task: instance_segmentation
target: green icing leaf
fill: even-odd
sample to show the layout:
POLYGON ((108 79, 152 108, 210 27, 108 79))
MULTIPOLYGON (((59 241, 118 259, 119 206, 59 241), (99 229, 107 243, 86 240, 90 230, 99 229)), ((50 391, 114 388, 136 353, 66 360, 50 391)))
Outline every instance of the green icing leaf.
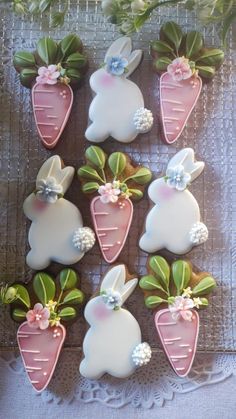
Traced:
POLYGON ((64 37, 60 43, 60 46, 63 53, 64 59, 68 57, 72 54, 76 52, 81 52, 82 50, 82 43, 80 39, 77 35, 73 34, 70 34, 65 37, 64 37))
POLYGON ((19 284, 14 284, 13 286, 16 290, 17 295, 16 300, 20 302, 29 309, 30 307, 30 299, 29 294, 27 290, 23 285, 19 284))
POLYGON ((223 62, 224 58, 224 53, 222 50, 214 48, 210 48, 212 49, 208 49, 204 50, 196 60, 196 62, 198 62, 204 65, 204 66, 208 66, 212 67, 216 66, 216 67, 220 66, 223 62))
POLYGON ((31 88, 33 82, 35 82, 35 80, 38 74, 37 70, 30 68, 24 68, 20 73, 20 81, 22 85, 26 87, 31 88))
POLYGON ((183 35, 182 31, 180 26, 175 23, 176 22, 169 21, 164 24, 161 29, 161 32, 164 36, 166 41, 166 37, 175 47, 177 52, 179 48, 180 47, 183 35))
POLYGON ((212 79, 214 77, 215 73, 215 68, 213 67, 208 66, 204 66, 196 65, 196 69, 197 69, 200 76, 207 79, 212 79))
POLYGON ((195 31, 190 31, 192 32, 188 32, 186 38, 186 57, 191 59, 192 58, 196 56, 201 49, 203 45, 203 40, 202 36, 199 32, 195 31))
POLYGON ((187 287, 190 280, 192 271, 191 267, 189 263, 183 260, 176 260, 172 265, 172 273, 177 292, 177 295, 180 295, 185 288, 187 287))
POLYGON ((96 192, 99 188, 100 185, 98 183, 94 182, 88 182, 83 185, 82 184, 82 189, 83 193, 89 194, 92 193, 96 192))
POLYGON ((149 296, 145 298, 145 304, 147 308, 153 309, 160 305, 160 304, 164 302, 164 301, 161 297, 155 296, 149 296))
POLYGON ((223 22, 222 35, 222 39, 224 44, 226 43, 226 39, 228 32, 230 28, 230 27, 236 18, 236 10, 235 10, 226 17, 223 22))
POLYGON ((203 295, 208 294, 216 287, 216 283, 214 279, 214 278, 209 276, 204 278, 194 287, 192 291, 195 298, 195 296, 197 297, 203 295))
POLYGON ((77 273, 73 270, 68 268, 64 269, 60 272, 60 281, 61 289, 64 290, 68 290, 72 289, 76 286, 78 279, 77 273))
POLYGON ((66 307, 64 308, 58 312, 58 316, 64 321, 68 321, 73 320, 76 316, 77 312, 76 311, 73 307, 66 307))
POLYGON ((49 8, 51 5, 53 1, 54 0, 40 0, 38 6, 40 12, 42 13, 49 9, 49 8))
POLYGON ((82 77, 82 76, 78 69, 77 71, 75 68, 70 68, 66 69, 66 76, 69 77, 70 81, 70 84, 77 84, 81 81, 82 77))
POLYGON ((201 305, 199 305, 199 308, 204 308, 208 306, 209 304, 208 299, 206 298, 200 298, 201 302, 201 305))
POLYGON ((66 61, 66 64, 68 67, 80 69, 86 66, 87 64, 87 57, 84 55, 78 52, 75 52, 68 57, 66 61))
POLYGON ((46 65, 55 64, 56 64, 56 60, 58 52, 58 46, 56 42, 51 38, 47 37, 44 37, 38 41, 37 47, 37 51, 39 56, 46 65))
POLYGON ((166 57, 161 57, 155 61, 153 65, 155 70, 158 71, 163 72, 161 71, 166 71, 169 64, 171 64, 172 60, 170 58, 166 57))
POLYGON ((13 59, 13 63, 15 67, 15 68, 20 69, 27 68, 31 68, 36 66, 35 57, 32 53, 25 51, 18 51, 20 52, 16 52, 13 59))
POLYGON ((78 169, 78 176, 86 179, 97 180, 101 181, 102 180, 101 178, 95 169, 88 165, 84 165, 78 169))
POLYGON ((131 179, 136 183, 140 185, 144 185, 150 181, 152 177, 152 173, 151 172, 148 168, 143 167, 139 169, 138 169, 136 173, 135 173, 127 179, 131 179))
POLYGON ((139 285, 142 289, 147 290, 158 290, 162 292, 166 293, 161 284, 160 280, 152 275, 148 275, 143 277, 142 277, 140 281, 139 280, 139 285))
POLYGON ((88 161, 92 163, 94 166, 100 169, 103 169, 105 165, 106 160, 106 156, 104 152, 100 147, 96 146, 91 146, 86 150, 85 155, 88 161))
POLYGON ((129 193, 133 194, 131 196, 131 198, 134 200, 140 200, 143 196, 143 192, 138 189, 129 189, 129 193))
POLYGON ((119 176, 125 169, 127 161, 126 158, 125 154, 124 154, 120 152, 115 152, 110 155, 108 160, 108 164, 114 176, 119 176))
POLYGON ((41 272, 36 274, 33 280, 33 288, 36 295, 39 299, 41 303, 45 306, 50 300, 54 300, 56 288, 53 279, 47 274, 43 272, 41 272))
POLYGON ((164 41, 157 40, 152 42, 151 41, 150 47, 152 52, 160 54, 163 53, 168 53, 172 54, 174 51, 174 49, 168 43, 164 41))
POLYGON ((157 276, 160 279, 163 286, 167 291, 169 287, 170 273, 170 268, 167 262, 163 257, 159 256, 151 256, 149 260, 149 265, 152 270, 157 276))
POLYGON ((21 322, 25 320, 26 318, 26 311, 25 311, 22 309, 18 308, 14 308, 14 310, 12 312, 12 316, 13 320, 15 320, 17 322, 21 322))
POLYGON ((76 288, 68 292, 64 298, 62 303, 65 304, 69 303, 74 304, 80 304, 82 303, 84 299, 84 295, 82 291, 76 288))

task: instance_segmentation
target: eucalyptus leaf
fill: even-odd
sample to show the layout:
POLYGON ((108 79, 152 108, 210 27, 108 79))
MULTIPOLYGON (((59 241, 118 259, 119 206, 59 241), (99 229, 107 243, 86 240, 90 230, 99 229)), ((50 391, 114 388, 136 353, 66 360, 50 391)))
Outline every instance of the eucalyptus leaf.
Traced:
POLYGON ((213 67, 208 66, 204 66, 196 65, 195 69, 196 68, 198 70, 199 76, 203 77, 201 78, 212 79, 214 77, 215 73, 215 68, 213 67))
POLYGON ((20 73, 20 81, 22 85, 26 87, 31 88, 33 83, 34 83, 38 74, 38 72, 32 68, 24 68, 20 73))
POLYGON ((51 27, 56 28, 60 26, 63 26, 65 18, 65 12, 63 11, 61 12, 57 11, 59 12, 54 12, 51 17, 50 23, 51 27))
POLYGON ((115 152, 111 154, 108 159, 108 164, 114 176, 119 176, 125 169, 127 162, 126 155, 120 152, 115 152))
POLYGON ((97 180, 101 181, 102 180, 98 173, 95 169, 88 165, 84 165, 79 168, 77 174, 78 172, 78 176, 83 178, 86 179, 97 180))
POLYGON ((58 51, 58 46, 56 42, 53 39, 48 37, 44 37, 38 41, 37 47, 37 51, 39 56, 46 65, 55 64, 57 64, 56 59, 58 51))
POLYGON ((87 57, 84 55, 78 52, 75 52, 68 57, 66 61, 66 64, 68 67, 75 68, 79 69, 85 67, 87 64, 87 57))
POLYGON ((136 171, 137 172, 132 175, 127 179, 131 179, 136 183, 140 185, 144 185, 150 181, 152 177, 152 173, 151 172, 148 168, 142 167, 136 171))
POLYGON ((177 52, 179 48, 180 47, 183 36, 183 34, 180 26, 174 22, 173 21, 169 21, 164 24, 161 29, 161 32, 164 36, 166 41, 167 38, 175 47, 177 52))
POLYGON ((157 276, 160 279, 163 286, 167 291, 169 288, 170 273, 170 269, 169 265, 165 259, 163 257, 159 256, 151 256, 149 260, 149 265, 151 269, 157 276))
POLYGON ((85 155, 88 161, 92 163, 94 166, 100 169, 103 169, 105 165, 106 161, 106 156, 104 152, 100 147, 96 146, 91 146, 86 149, 85 155))
POLYGON ((155 296, 149 296, 145 298, 145 304, 147 308, 153 309, 155 308, 165 301, 165 299, 164 301, 161 297, 155 296))
POLYGON ((56 289, 55 284, 51 276, 43 272, 39 272, 34 276, 33 283, 33 288, 36 295, 41 303, 45 306, 50 300, 54 300, 56 289))
POLYGON ((13 63, 15 67, 15 68, 19 69, 28 68, 33 68, 36 66, 35 57, 33 54, 27 51, 19 51, 14 54, 13 63))
POLYGON ((195 31, 190 31, 192 32, 188 32, 186 38, 186 57, 191 59, 192 58, 196 56, 201 49, 203 45, 203 40, 202 36, 199 32, 195 31))
POLYGON ((82 304, 82 303, 84 300, 84 295, 82 291, 78 289, 75 288, 67 293, 64 298, 62 302, 64 304, 82 304))
POLYGON ((134 200, 140 200, 143 196, 143 192, 141 190, 137 189, 129 189, 129 193, 131 193, 131 198, 134 200))
POLYGON ((60 310, 59 309, 58 316, 64 321, 70 321, 74 319, 76 317, 77 313, 75 309, 76 308, 70 307, 66 307, 60 310))
POLYGON ((170 58, 166 57, 163 56, 154 61, 153 65, 155 70, 159 72, 161 72, 166 71, 169 64, 171 64, 172 60, 170 58))
POLYGON ((214 48, 204 50, 201 54, 196 60, 196 62, 198 62, 201 64, 212 67, 213 66, 217 67, 221 65, 223 63, 224 57, 224 53, 222 50, 214 48))
POLYGON ((25 311, 22 309, 18 308, 14 308, 11 315, 12 315, 13 320, 15 320, 17 322, 21 322, 25 320, 26 318, 26 311, 25 311))
POLYGON ((151 41, 150 47, 152 52, 160 54, 165 53, 169 54, 173 54, 174 50, 167 42, 159 40, 157 40, 152 42, 151 41))
POLYGON ((14 301, 18 301, 21 303, 29 309, 30 307, 30 299, 29 294, 27 290, 23 285, 19 284, 14 284, 13 287, 16 291, 16 300, 14 301))
POLYGON ((216 283, 213 277, 208 276, 204 278, 192 289, 193 296, 196 297, 208 294, 216 287, 216 283))
POLYGON ((76 272, 73 270, 69 268, 64 268, 60 273, 59 279, 60 281, 61 288, 63 291, 73 289, 76 285, 78 281, 78 277, 76 272))
POLYGON ((180 295, 182 292, 188 285, 191 278, 192 270, 190 264, 184 260, 176 260, 172 265, 172 273, 177 292, 177 295, 180 295))
POLYGON ((68 34, 70 35, 65 36, 60 43, 60 46, 63 53, 64 59, 68 57, 72 54, 76 52, 81 52, 82 50, 82 43, 80 39, 77 35, 73 34, 68 34))
POLYGON ((140 279, 139 284, 140 287, 145 290, 158 290, 165 293, 166 295, 166 290, 164 289, 163 288, 159 279, 152 275, 148 275, 144 276, 140 279))
POLYGON ((38 6, 39 9, 41 13, 46 12, 44 11, 48 10, 51 5, 53 1, 54 0, 40 0, 38 6))
POLYGON ((88 182, 82 185, 82 189, 83 193, 84 193, 88 194, 96 192, 99 189, 100 185, 96 182, 88 182))

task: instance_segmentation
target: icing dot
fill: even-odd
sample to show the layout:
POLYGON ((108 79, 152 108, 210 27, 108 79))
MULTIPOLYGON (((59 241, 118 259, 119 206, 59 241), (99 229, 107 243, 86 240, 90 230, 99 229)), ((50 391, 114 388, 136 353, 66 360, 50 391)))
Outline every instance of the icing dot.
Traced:
POLYGON ((59 337, 60 335, 59 331, 56 335, 57 336, 59 337))
POLYGON ((117 244, 121 244, 121 242, 119 241, 117 241, 117 244))
POLYGON ((46 376, 47 374, 47 372, 43 372, 43 375, 46 376))
POLYGON ((56 130, 57 132, 58 128, 57 125, 56 127, 55 125, 54 130, 56 130))
POLYGON ((60 93, 61 97, 63 94, 61 91, 60 93))
POLYGON ((63 90, 62 93, 66 94, 66 90, 63 90))
POLYGON ((187 350, 190 352, 192 352, 192 349, 187 350))
POLYGON ((177 131, 180 129, 178 125, 176 128, 177 131))
POLYGON ((55 328, 54 333, 57 333, 58 331, 58 329, 56 329, 55 328))

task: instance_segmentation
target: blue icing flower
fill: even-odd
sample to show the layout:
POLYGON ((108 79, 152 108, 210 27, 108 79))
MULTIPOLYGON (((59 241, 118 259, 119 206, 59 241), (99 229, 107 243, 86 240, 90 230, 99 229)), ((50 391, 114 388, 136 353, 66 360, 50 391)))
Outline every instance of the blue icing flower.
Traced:
POLYGON ((188 173, 184 171, 184 167, 180 164, 180 165, 173 167, 168 168, 166 172, 166 178, 167 184, 169 187, 177 189, 178 191, 182 191, 186 189, 186 188, 189 184, 191 180, 191 175, 188 173))
POLYGON ((108 308, 112 310, 120 308, 120 307, 122 304, 122 298, 120 293, 112 289, 108 289, 107 291, 102 293, 102 297, 104 302, 108 308))
POLYGON ((105 64, 106 64, 105 68, 107 72, 113 75, 120 76, 124 73, 127 67, 128 63, 127 59, 123 57, 118 55, 118 56, 107 57, 106 60, 105 64))
POLYGON ((37 188, 36 195, 39 200, 42 201, 50 203, 55 203, 57 200, 59 195, 63 193, 63 189, 61 185, 57 183, 56 179, 53 177, 49 177, 45 179, 40 179, 37 183, 37 188))

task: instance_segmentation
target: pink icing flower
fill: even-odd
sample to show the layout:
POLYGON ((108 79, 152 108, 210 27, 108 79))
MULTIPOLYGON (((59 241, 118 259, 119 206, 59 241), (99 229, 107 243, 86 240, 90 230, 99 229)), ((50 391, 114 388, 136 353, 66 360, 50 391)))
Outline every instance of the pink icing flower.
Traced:
POLYGON ((192 316, 193 314, 191 310, 194 306, 194 304, 193 300, 189 298, 185 298, 182 296, 176 296, 173 304, 169 305, 169 309, 172 314, 172 316, 174 320, 178 320, 181 315, 184 320, 190 321, 192 320, 192 316))
POLYGON ((60 75, 60 73, 58 70, 57 65, 48 65, 50 66, 46 67, 43 66, 38 69, 38 74, 39 74, 36 79, 37 82, 41 84, 48 84, 52 85, 57 83, 57 80, 60 75))
POLYGON ((35 304, 33 309, 28 311, 26 315, 26 318, 29 326, 33 328, 39 328, 42 330, 46 329, 49 325, 49 321, 50 313, 49 309, 45 307, 40 303, 36 303, 38 304, 35 304))
POLYGON ((175 59, 174 59, 171 64, 169 64, 167 68, 167 72, 172 76, 173 80, 178 81, 184 80, 190 78, 192 75, 193 74, 189 64, 189 60, 187 58, 183 57, 179 57, 175 59))
POLYGON ((121 192, 119 188, 115 188, 112 183, 106 183, 106 184, 99 187, 98 192, 101 196, 100 198, 103 203, 107 203, 111 202, 114 203, 118 201, 118 196, 120 193, 121 192))

